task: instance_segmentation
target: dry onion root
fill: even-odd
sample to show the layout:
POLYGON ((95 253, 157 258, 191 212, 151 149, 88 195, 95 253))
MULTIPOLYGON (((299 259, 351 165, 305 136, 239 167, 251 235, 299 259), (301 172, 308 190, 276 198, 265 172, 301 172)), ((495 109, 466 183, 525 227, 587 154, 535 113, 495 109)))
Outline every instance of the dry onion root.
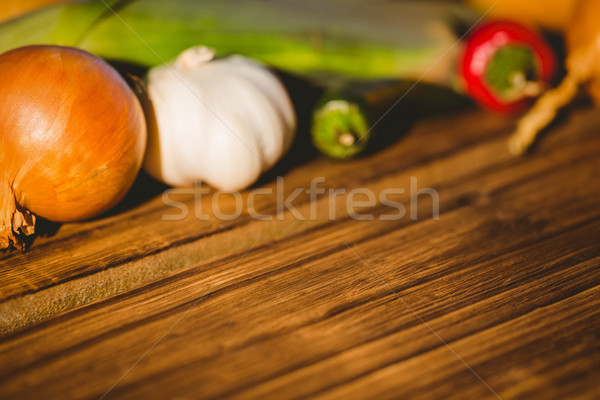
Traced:
POLYGON ((577 93, 580 85, 584 85, 598 107, 600 107, 600 24, 597 23, 597 19, 600 14, 600 0, 579 0, 576 6, 569 25, 565 33, 568 53, 566 61, 567 75, 558 87, 545 93, 536 103, 532 109, 518 122, 517 128, 509 140, 509 150, 514 155, 520 155, 526 152, 534 142, 539 132, 547 126, 555 117, 559 109, 568 104, 577 93))
POLYGON ((132 184, 141 166, 146 143, 146 124, 142 109, 135 95, 116 71, 98 57, 77 49, 57 46, 31 46, 12 50, 0 55, 0 180, 0 249, 11 247, 24 248, 23 236, 34 234, 35 215, 52 221, 63 222, 87 219, 105 212, 121 200, 132 184))
POLYGON ((528 113, 520 119, 517 125, 517 129, 509 139, 509 149, 510 153, 516 156, 524 154, 533 144, 537 136, 541 130, 553 121, 557 114, 558 110, 568 104, 576 94, 579 84, 579 79, 572 76, 567 76, 557 88, 548 91, 539 99, 528 113))

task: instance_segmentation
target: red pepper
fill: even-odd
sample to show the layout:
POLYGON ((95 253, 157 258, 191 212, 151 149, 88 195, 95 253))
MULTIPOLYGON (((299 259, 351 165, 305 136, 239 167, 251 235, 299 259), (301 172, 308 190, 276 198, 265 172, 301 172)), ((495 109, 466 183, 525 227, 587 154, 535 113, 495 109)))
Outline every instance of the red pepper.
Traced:
POLYGON ((466 92, 481 105, 490 110, 503 113, 510 113, 522 111, 529 106, 531 100, 539 95, 552 78, 556 69, 556 57, 552 49, 541 36, 534 31, 518 23, 507 21, 496 21, 485 24, 474 31, 467 40, 461 61, 460 70, 466 92))

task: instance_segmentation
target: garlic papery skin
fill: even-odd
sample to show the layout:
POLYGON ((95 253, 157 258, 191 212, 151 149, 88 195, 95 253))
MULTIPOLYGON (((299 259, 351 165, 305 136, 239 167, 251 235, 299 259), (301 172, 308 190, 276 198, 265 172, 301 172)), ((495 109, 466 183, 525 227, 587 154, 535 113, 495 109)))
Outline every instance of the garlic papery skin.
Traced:
POLYGON ((218 189, 227 190, 240 190, 249 186, 259 178, 260 174, 273 166, 287 151, 292 143, 296 128, 296 118, 293 106, 285 88, 278 78, 265 66, 242 56, 232 56, 221 59, 214 59, 214 52, 207 47, 197 46, 184 51, 174 62, 150 69, 147 79, 147 89, 152 111, 146 115, 154 115, 154 121, 150 121, 148 145, 143 168, 153 177, 171 186, 186 187, 202 181, 218 189))

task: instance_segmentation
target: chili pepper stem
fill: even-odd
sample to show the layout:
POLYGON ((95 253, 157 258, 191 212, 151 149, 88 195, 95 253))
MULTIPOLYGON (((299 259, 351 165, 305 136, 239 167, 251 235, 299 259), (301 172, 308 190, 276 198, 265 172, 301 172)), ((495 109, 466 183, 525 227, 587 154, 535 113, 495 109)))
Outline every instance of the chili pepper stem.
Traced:
POLYGON ((510 74, 509 79, 514 89, 515 97, 513 100, 517 100, 521 98, 530 97, 537 97, 542 93, 544 85, 538 81, 533 81, 527 80, 526 74, 522 71, 514 71, 514 72, 510 74))
POLYGON ((509 139, 509 149, 511 153, 516 156, 524 154, 531 146, 534 142, 539 132, 551 122, 555 117, 559 109, 568 104, 577 92, 579 84, 579 79, 572 74, 568 74, 559 86, 554 89, 548 91, 537 101, 533 107, 518 123, 516 130, 509 139))
POLYGON ((349 132, 344 132, 340 134, 338 134, 338 141, 340 145, 348 147, 354 145, 356 141, 355 137, 356 136, 349 132))

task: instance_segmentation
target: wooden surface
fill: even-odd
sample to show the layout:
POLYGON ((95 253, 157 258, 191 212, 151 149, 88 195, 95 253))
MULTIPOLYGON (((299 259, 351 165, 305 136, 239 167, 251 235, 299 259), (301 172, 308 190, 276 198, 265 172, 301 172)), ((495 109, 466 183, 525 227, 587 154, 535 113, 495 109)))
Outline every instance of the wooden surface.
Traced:
MULTIPOLYGON (((195 219, 193 195, 178 196, 191 210, 185 221, 165 221, 164 216, 179 212, 163 203, 160 186, 142 182, 134 190, 134 199, 112 214, 86 223, 44 227, 48 237, 38 237, 26 253, 0 253, 0 398, 296 398, 309 396, 329 398, 584 399, 600 398, 600 113, 583 106, 558 123, 530 156, 513 160, 506 151, 506 138, 515 122, 471 110, 418 123, 395 145, 365 159, 339 164, 317 156, 282 171, 286 198, 295 188, 309 189, 313 177, 325 177, 324 188, 367 188, 377 194, 388 188, 404 188, 406 193, 391 198, 410 208, 410 177, 418 178, 418 188, 433 188, 440 194, 440 220, 433 219, 432 197, 419 196, 417 219, 380 220, 397 211, 380 203, 361 212, 374 214, 372 222, 349 218, 342 195, 333 207, 327 194, 318 196, 313 221, 308 194, 302 194, 292 203, 307 220, 299 220, 288 210, 278 218, 276 196, 257 196, 257 211, 274 217, 260 222, 245 214, 232 221, 195 219)), ((233 213, 233 197, 222 196, 218 204, 223 213, 233 213)), ((260 187, 277 190, 276 179, 267 179, 260 187)), ((213 200, 207 195, 200 204, 207 210, 213 200)))

